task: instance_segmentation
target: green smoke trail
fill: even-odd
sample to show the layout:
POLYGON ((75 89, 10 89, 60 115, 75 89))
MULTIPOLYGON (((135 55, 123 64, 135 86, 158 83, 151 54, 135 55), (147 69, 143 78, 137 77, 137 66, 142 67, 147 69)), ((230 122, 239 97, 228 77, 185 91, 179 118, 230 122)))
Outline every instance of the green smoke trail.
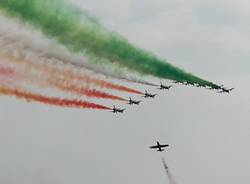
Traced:
POLYGON ((143 75, 152 75, 156 77, 170 79, 182 82, 187 81, 191 83, 197 83, 204 86, 210 86, 214 88, 219 88, 217 85, 199 78, 176 67, 157 57, 151 53, 138 48, 130 43, 124 38, 115 33, 109 32, 103 27, 92 17, 88 13, 83 11, 72 4, 67 3, 63 0, 0 0, 0 9, 12 16, 17 17, 37 27, 43 31, 43 33, 63 44, 70 50, 73 52, 83 52, 88 55, 101 60, 106 60, 112 63, 116 63, 122 66, 135 71, 143 75))

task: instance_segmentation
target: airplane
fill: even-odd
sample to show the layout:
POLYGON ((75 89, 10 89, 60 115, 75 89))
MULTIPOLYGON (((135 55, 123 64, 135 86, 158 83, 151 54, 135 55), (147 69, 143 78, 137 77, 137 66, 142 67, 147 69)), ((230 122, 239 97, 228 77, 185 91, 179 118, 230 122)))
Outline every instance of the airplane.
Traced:
POLYGON ((122 113, 126 110, 124 109, 119 109, 114 106, 113 107, 112 112, 115 113, 122 113))
POLYGON ((167 89, 168 90, 173 87, 172 85, 168 86, 166 86, 161 83, 160 86, 160 88, 157 88, 161 90, 167 89))
POLYGON ((138 105, 142 102, 140 101, 135 101, 130 98, 132 97, 129 97, 129 101, 128 104, 133 105, 133 104, 138 105))
POLYGON ((218 93, 231 93, 229 92, 235 89, 233 88, 229 89, 223 88, 220 89, 223 91, 218 91, 218 93))
POLYGON ((143 97, 146 98, 153 98, 158 94, 152 94, 148 93, 145 89, 145 93, 143 97))
POLYGON ((170 145, 166 144, 168 145, 161 145, 157 140, 157 145, 156 146, 152 146, 149 148, 154 149, 159 149, 157 151, 161 152, 165 150, 161 148, 167 147, 170 145))

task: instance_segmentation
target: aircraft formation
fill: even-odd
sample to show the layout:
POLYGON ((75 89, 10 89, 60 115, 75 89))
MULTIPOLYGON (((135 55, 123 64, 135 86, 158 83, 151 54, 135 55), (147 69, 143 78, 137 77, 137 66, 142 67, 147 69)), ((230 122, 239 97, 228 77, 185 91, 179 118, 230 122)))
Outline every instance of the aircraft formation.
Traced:
MULTIPOLYGON (((222 85, 216 88, 212 88, 208 86, 190 82, 188 81, 173 81, 174 84, 181 84, 187 86, 192 86, 202 88, 202 87, 209 90, 217 90, 217 93, 229 93, 236 88, 229 88, 231 89, 226 88, 222 85)), ((162 90, 169 90, 173 87, 175 86, 171 85, 165 85, 161 82, 157 89, 162 90)), ((130 96, 127 104, 132 105, 141 105, 139 104, 143 101, 139 100, 140 101, 133 100, 130 96)), ((149 93, 146 89, 145 92, 142 97, 147 98, 154 98, 158 95, 156 94, 149 93)), ((124 109, 116 108, 114 105, 112 111, 114 113, 122 113, 127 109, 124 109)))
MULTIPOLYGON (((127 104, 132 105, 141 105, 139 104, 143 101, 140 100, 136 101, 138 100, 133 100, 130 96, 127 104)), ((141 97, 148 98, 156 98, 154 97, 158 94, 153 94, 149 93, 146 89, 145 92, 143 96, 141 97)), ((124 109, 116 108, 114 105, 112 111, 114 113, 122 113, 127 109, 124 109)), ((164 90, 162 89, 168 89, 168 90, 173 86, 166 86, 162 85, 162 82, 159 89, 158 87, 158 89, 164 90)))

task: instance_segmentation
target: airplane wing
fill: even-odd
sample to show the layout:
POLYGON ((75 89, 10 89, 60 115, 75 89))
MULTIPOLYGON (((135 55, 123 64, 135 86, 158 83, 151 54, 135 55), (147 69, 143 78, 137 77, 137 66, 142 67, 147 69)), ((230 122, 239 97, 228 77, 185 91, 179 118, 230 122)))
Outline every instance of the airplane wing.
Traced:
POLYGON ((161 145, 161 147, 168 147, 170 145, 161 145))
POLYGON ((159 146, 153 146, 149 147, 154 149, 155 148, 159 148, 159 146))
POLYGON ((122 113, 126 110, 124 109, 119 109, 118 112, 120 113, 122 113))

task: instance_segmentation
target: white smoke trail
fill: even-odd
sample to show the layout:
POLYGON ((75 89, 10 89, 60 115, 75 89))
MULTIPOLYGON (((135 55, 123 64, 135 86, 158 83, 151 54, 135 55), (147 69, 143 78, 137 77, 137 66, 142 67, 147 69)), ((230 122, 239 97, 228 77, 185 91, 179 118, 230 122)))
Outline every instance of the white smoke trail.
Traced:
POLYGON ((13 47, 14 46, 26 51, 30 50, 36 52, 39 56, 53 59, 60 61, 64 63, 69 63, 74 65, 82 69, 88 70, 98 74, 104 75, 105 77, 109 77, 128 81, 147 85, 156 86, 155 84, 142 80, 137 77, 133 75, 128 75, 126 71, 121 69, 117 66, 111 66, 106 64, 100 65, 101 64, 96 65, 89 62, 90 58, 88 58, 82 54, 78 54, 78 55, 70 53, 66 48, 58 44, 53 40, 51 40, 42 35, 40 32, 35 30, 31 27, 18 22, 0 15, 0 44, 1 52, 10 52, 17 55, 21 53, 17 51, 19 50, 14 50, 13 47))
POLYGON ((162 162, 165 170, 166 172, 166 174, 169 180, 170 184, 177 184, 171 172, 170 171, 168 166, 164 158, 162 158, 162 162))

